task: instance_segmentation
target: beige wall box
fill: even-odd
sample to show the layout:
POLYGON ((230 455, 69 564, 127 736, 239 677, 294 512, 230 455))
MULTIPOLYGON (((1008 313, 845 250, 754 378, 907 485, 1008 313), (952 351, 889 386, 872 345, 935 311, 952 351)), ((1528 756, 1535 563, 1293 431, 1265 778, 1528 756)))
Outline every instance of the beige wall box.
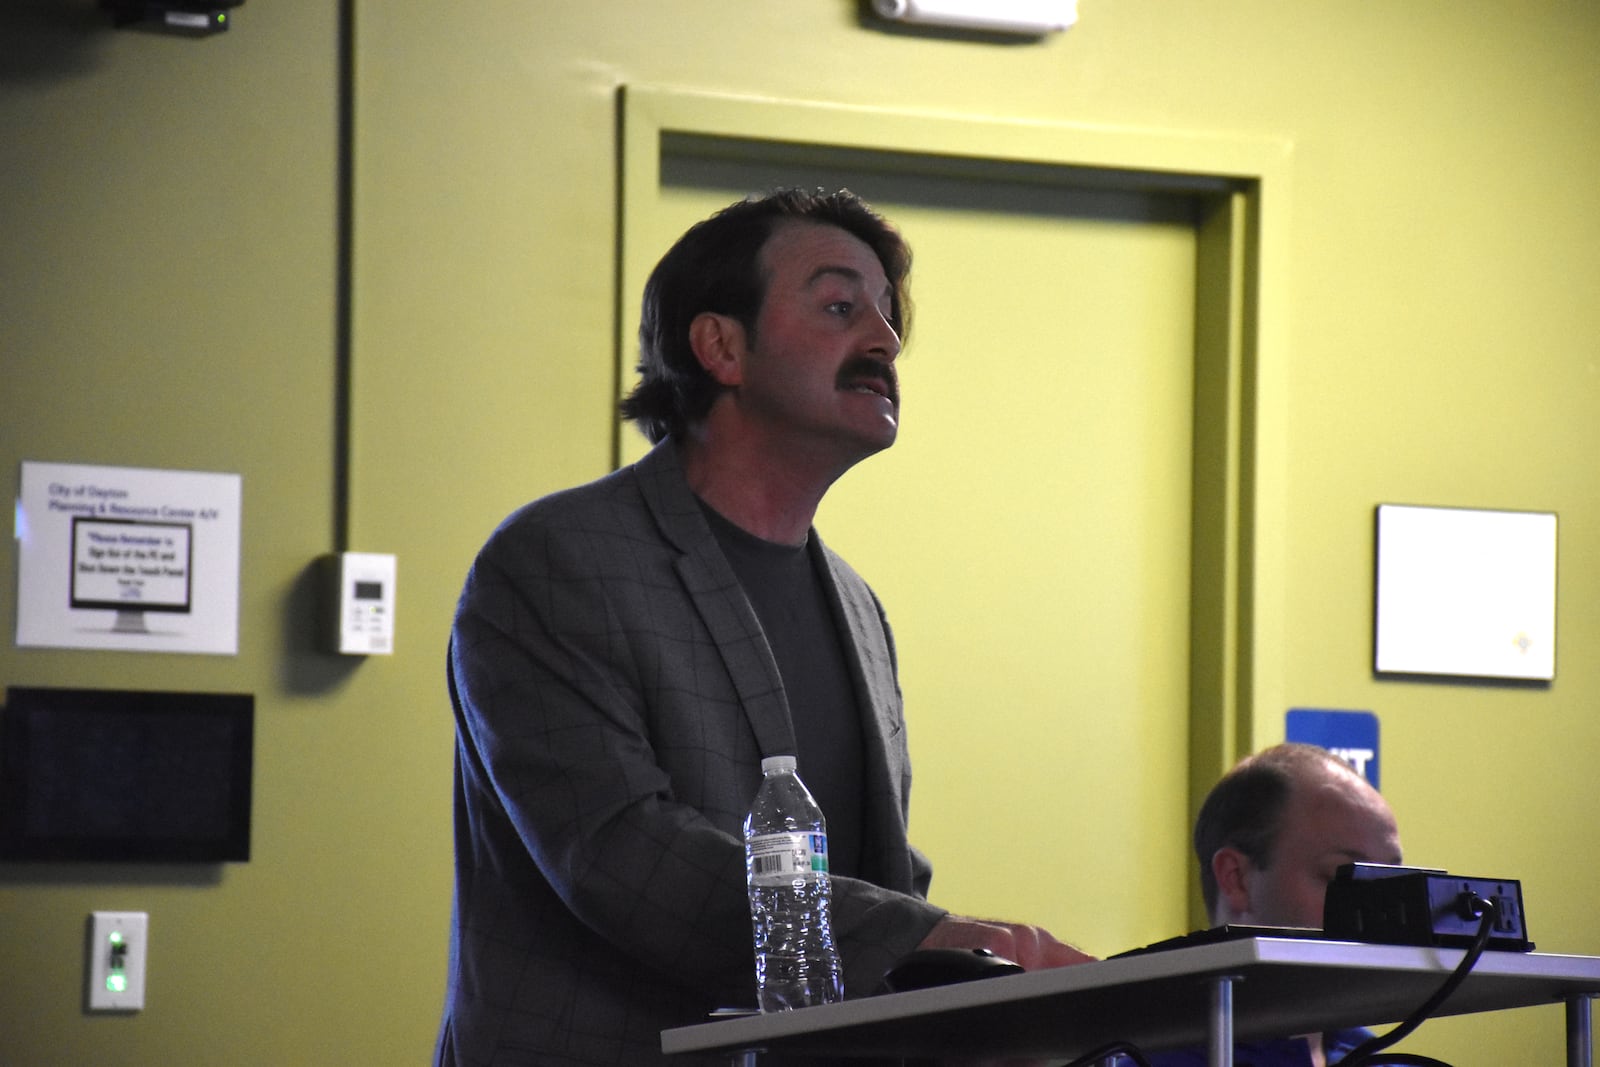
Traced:
POLYGON ((330 555, 324 559, 329 651, 351 655, 391 654, 394 643, 395 582, 397 570, 396 556, 390 554, 346 552, 330 555))
POLYGON ((1375 669, 1382 673, 1544 680, 1554 678, 1557 539, 1557 517, 1551 513, 1459 508, 1382 505, 1377 508, 1375 669))

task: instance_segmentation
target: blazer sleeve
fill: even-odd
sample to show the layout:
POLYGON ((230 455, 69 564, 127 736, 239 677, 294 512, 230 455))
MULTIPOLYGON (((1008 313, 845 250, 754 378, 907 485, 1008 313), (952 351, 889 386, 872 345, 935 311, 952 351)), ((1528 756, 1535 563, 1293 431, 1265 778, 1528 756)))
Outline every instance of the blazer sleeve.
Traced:
MULTIPOLYGON (((480 857, 477 862, 509 870, 530 860, 574 917, 626 955, 716 998, 750 999, 752 960, 741 841, 702 810, 679 796, 658 746, 673 745, 678 761, 713 760, 719 739, 705 738, 697 755, 683 736, 666 737, 650 706, 669 679, 649 678, 661 661, 640 660, 637 649, 666 643, 666 634, 642 634, 640 627, 674 628, 674 619, 630 619, 637 605, 617 604, 615 573, 633 566, 626 560, 602 563, 581 536, 557 535, 539 523, 524 523, 491 539, 474 565, 454 624, 451 668, 458 696, 461 743, 474 751, 488 781, 480 801, 489 818, 504 817, 525 854, 480 857)), ((729 773, 709 766, 706 777, 729 773)))

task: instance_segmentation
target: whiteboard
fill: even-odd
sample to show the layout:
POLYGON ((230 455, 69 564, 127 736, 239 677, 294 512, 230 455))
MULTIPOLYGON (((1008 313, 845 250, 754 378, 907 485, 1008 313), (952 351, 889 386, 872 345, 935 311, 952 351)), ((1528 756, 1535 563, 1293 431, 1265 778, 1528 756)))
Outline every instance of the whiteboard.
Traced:
POLYGON ((1555 669, 1557 519, 1553 513, 1385 504, 1377 508, 1375 667, 1377 672, 1553 681, 1555 669))

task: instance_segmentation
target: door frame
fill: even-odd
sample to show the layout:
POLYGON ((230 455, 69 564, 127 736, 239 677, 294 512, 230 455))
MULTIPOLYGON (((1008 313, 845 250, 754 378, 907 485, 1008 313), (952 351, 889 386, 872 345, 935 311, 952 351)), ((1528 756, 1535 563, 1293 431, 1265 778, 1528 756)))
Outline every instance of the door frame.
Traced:
MULTIPOLYGON (((1286 487, 1289 229, 1292 143, 1282 138, 978 117, 720 94, 648 84, 620 88, 615 352, 616 396, 632 387, 638 319, 637 295, 661 250, 629 238, 642 232, 660 186, 663 157, 672 152, 705 153, 763 151, 872 153, 918 173, 1042 173, 1066 182, 1134 191, 1165 191, 1193 196, 1200 205, 1197 236, 1188 786, 1191 823, 1208 788, 1239 758, 1275 736, 1272 714, 1283 706, 1286 487)), ((613 463, 623 462, 625 425, 617 418, 613 438, 613 463)), ((1208 923, 1196 896, 1190 906, 1197 926, 1208 923)))

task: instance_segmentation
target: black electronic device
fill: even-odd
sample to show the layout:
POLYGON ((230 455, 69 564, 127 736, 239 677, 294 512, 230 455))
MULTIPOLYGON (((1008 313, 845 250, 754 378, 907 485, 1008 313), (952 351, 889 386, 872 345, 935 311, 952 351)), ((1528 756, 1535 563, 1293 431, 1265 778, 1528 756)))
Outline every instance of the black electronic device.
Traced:
POLYGON ((1025 968, 986 949, 942 948, 917 949, 899 960, 884 975, 881 992, 899 992, 1021 973, 1025 968))
POLYGON ((1527 953, 1535 947, 1527 937, 1520 882, 1513 879, 1468 878, 1447 874, 1444 870, 1375 864, 1354 863, 1341 866, 1326 891, 1323 927, 1328 938, 1376 943, 1467 948, 1477 937, 1488 903, 1494 911, 1486 948, 1527 953))
POLYGON ((0 721, 0 861, 217 862, 249 860, 252 791, 254 699, 252 695, 52 688, 10 687, 0 721))
POLYGON ((187 36, 208 36, 225 32, 231 23, 231 11, 242 4, 244 0, 135 0, 100 0, 100 6, 112 14, 113 24, 120 28, 131 28, 187 36))

